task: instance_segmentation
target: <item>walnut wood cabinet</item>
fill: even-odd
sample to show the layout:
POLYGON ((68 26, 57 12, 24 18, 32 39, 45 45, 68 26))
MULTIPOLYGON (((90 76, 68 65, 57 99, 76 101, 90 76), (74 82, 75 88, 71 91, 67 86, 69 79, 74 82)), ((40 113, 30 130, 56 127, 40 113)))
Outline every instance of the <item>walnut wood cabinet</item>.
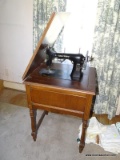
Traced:
MULTIPOLYGON (((42 66, 41 64, 41 67, 39 67, 34 71, 26 78, 24 82, 26 86, 26 89, 28 101, 28 106, 30 110, 31 123, 32 135, 34 140, 36 140, 37 136, 37 131, 45 115, 49 112, 51 112, 63 114, 67 114, 75 116, 82 118, 83 122, 82 132, 81 139, 79 147, 79 152, 83 152, 82 151, 85 145, 85 132, 87 127, 87 123, 90 115, 91 106, 93 97, 95 95, 96 83, 96 72, 95 68, 89 67, 86 68, 83 73, 83 76, 80 81, 76 81, 64 79, 61 79, 45 76, 40 75, 39 72, 42 66), (37 124, 36 120, 36 113, 37 109, 38 109, 45 110, 37 124)), ((62 68, 62 70, 66 69, 66 65, 58 64, 54 64, 54 68, 62 68)))

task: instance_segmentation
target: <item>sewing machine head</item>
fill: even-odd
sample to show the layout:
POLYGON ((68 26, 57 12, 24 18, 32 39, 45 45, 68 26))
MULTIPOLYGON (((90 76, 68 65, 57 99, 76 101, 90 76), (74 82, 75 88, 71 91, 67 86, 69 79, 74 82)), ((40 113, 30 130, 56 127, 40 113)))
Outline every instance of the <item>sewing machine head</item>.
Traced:
POLYGON ((85 57, 81 54, 80 53, 76 54, 72 53, 58 53, 53 50, 51 49, 53 48, 48 48, 46 53, 48 56, 48 58, 46 62, 47 66, 51 67, 50 66, 52 65, 52 61, 54 58, 58 58, 58 60, 61 60, 62 58, 62 62, 67 59, 68 61, 69 59, 72 63, 73 67, 71 71, 70 75, 72 79, 75 77, 75 72, 77 72, 78 69, 79 73, 77 73, 79 76, 79 78, 81 78, 83 65, 85 61, 85 57), (79 70, 78 68, 79 66, 79 70))

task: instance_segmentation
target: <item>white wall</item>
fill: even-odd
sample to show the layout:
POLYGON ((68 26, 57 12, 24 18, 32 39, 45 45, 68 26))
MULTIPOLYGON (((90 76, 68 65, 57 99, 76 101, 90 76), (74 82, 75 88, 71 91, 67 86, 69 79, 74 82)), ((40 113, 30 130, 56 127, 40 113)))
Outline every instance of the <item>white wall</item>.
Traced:
POLYGON ((31 56, 33 51, 33 4, 33 0, 0 0, 0 79, 2 79, 8 81, 16 82, 21 83, 22 81, 22 76, 31 56))

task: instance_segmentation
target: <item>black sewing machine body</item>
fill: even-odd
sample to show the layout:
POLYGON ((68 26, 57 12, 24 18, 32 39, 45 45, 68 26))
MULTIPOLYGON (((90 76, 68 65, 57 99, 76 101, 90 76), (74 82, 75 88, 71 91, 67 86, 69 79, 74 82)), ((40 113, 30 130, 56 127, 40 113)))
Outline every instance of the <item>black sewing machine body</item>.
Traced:
MULTIPOLYGON (((69 79, 70 78, 74 80, 80 80, 81 76, 82 78, 82 73, 83 65, 85 61, 85 57, 81 54, 80 53, 76 54, 72 53, 59 53, 55 52, 53 48, 47 47, 46 52, 46 63, 47 67, 45 70, 45 68, 40 71, 40 74, 50 76, 54 76, 60 78, 60 71, 58 70, 52 69, 53 60, 56 58, 58 61, 58 62, 62 63, 63 62, 67 59, 71 61, 72 63, 71 62, 72 67, 71 68, 73 69, 70 69, 66 72, 63 73, 67 75, 64 75, 64 79, 65 78, 69 79), (69 72, 69 76, 68 74, 69 72)), ((63 77, 63 75, 61 76, 63 77)))

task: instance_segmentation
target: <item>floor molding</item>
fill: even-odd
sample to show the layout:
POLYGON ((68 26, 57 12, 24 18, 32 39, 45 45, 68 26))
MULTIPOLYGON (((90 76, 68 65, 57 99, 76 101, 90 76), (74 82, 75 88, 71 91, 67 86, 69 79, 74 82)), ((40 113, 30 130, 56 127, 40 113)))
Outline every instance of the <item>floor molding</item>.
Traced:
POLYGON ((10 82, 8 81, 4 81, 3 84, 4 87, 7 88, 18 90, 23 91, 27 90, 25 88, 25 85, 21 83, 10 82))
POLYGON ((1 91, 4 87, 3 84, 3 80, 0 80, 0 89, 1 91))

